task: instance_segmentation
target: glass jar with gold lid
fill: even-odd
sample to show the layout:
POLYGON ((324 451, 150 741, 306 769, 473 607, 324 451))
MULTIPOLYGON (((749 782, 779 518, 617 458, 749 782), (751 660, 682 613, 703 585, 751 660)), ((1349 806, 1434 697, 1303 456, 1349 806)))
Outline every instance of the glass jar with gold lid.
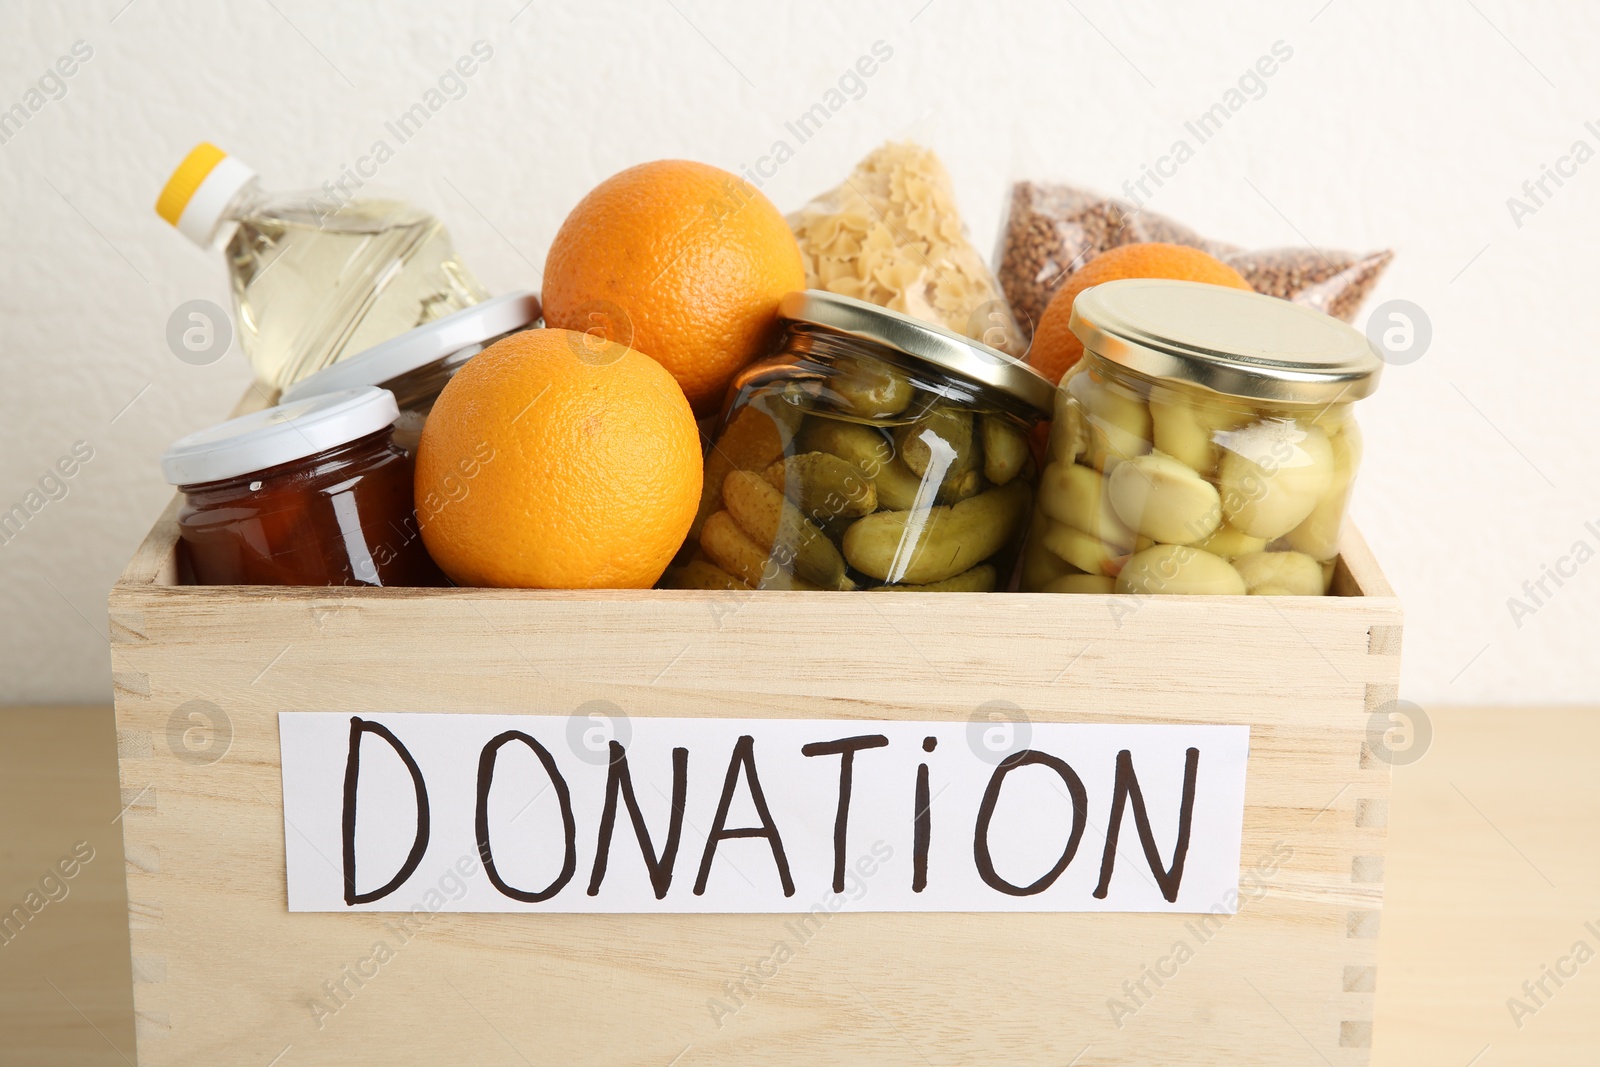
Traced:
POLYGON ((1340 321, 1283 300, 1240 290, 1189 282, 1133 278, 1085 289, 1075 300, 1070 325, 1086 351, 1059 384, 1047 463, 1042 473, 1021 580, 1024 591, 1151 594, 1322 595, 1328 591, 1362 444, 1352 404, 1375 390, 1381 365, 1362 334, 1340 321))
POLYGON ((1053 392, 1049 381, 1018 360, 969 338, 887 309, 827 291, 791 292, 779 305, 782 338, 775 352, 739 373, 706 454, 702 502, 684 559, 667 573, 664 585, 690 588, 875 589, 977 592, 1008 589, 1032 505, 1037 469, 1028 434, 1050 413, 1053 392))

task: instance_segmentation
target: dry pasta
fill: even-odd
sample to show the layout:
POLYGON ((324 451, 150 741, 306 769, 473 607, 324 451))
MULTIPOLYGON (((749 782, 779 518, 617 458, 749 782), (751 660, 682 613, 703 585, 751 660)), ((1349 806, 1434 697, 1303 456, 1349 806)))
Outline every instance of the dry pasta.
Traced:
POLYGON ((950 177, 933 150, 908 142, 889 142, 865 157, 843 183, 811 201, 788 218, 804 256, 808 287, 852 297, 913 316, 1018 355, 1023 351, 1018 331, 997 280, 969 240, 954 199, 950 177))

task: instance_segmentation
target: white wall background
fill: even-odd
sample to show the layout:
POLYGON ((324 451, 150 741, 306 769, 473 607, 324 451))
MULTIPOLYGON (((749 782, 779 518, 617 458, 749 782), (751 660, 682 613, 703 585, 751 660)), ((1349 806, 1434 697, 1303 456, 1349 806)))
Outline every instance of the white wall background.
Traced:
POLYGON ((494 57, 378 177, 444 217, 466 261, 493 291, 537 285, 545 249, 568 208, 599 180, 635 162, 676 155, 735 169, 756 159, 878 39, 894 47, 893 60, 765 188, 783 211, 838 181, 858 157, 889 136, 917 135, 944 154, 980 248, 991 248, 1008 179, 1019 168, 1112 191, 1158 156, 1278 39, 1294 48, 1293 60, 1150 203, 1210 235, 1253 246, 1395 247, 1400 255, 1374 300, 1406 297, 1432 317, 1434 342, 1421 361, 1388 370, 1380 392, 1360 409, 1369 444, 1355 514, 1407 604, 1404 696, 1422 702, 1596 701, 1600 561, 1586 563, 1519 628, 1506 603, 1581 540, 1600 550, 1600 480, 1592 447, 1599 396, 1600 162, 1588 163, 1518 228, 1505 201, 1582 138, 1599 150, 1600 6, 1574 1, 1533 5, 1497 0, 989 3, 941 0, 777 6, 712 0, 405 2, 111 0, 71 5, 36 2, 0 8, 0 108, 10 107, 79 39, 94 55, 0 152, 0 511, 10 507, 79 439, 95 456, 13 541, 0 546, 0 701, 104 701, 110 693, 104 598, 120 568, 169 497, 156 457, 173 437, 221 418, 245 387, 249 369, 238 350, 206 368, 181 363, 164 341, 168 315, 190 298, 228 302, 221 256, 201 253, 156 218, 151 205, 170 170, 196 140, 210 139, 254 165, 274 188, 315 187, 352 162, 478 38, 492 43, 494 57))

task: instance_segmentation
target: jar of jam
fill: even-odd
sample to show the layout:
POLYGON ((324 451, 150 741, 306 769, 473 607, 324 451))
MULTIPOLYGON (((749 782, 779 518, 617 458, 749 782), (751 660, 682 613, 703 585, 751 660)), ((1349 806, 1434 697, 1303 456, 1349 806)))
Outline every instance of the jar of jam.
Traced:
POLYGON ((1381 364, 1360 332, 1319 312, 1266 295, 1191 282, 1139 279, 1110 282, 1086 289, 1075 298, 1069 326, 1084 344, 1084 355, 1060 381, 1046 465, 1020 579, 1024 591, 1147 594, 1324 595, 1330 589, 1346 508, 1361 455, 1361 436, 1351 409, 1376 388, 1381 364))
POLYGON ((423 547, 413 507, 413 465, 411 455, 393 443, 391 429, 399 413, 394 396, 385 390, 370 386, 302 399, 243 416, 179 439, 162 456, 163 473, 186 497, 178 517, 181 542, 192 577, 198 584, 424 586, 448 584, 423 547))
POLYGON ((415 328, 314 373, 285 389, 279 402, 289 402, 321 394, 363 386, 379 386, 393 393, 401 413, 394 427, 394 442, 414 455, 427 416, 443 387, 469 359, 504 336, 535 325, 542 315, 538 296, 530 291, 519 291, 492 298, 415 328))
POLYGON ((856 299, 816 290, 788 294, 779 305, 783 337, 776 353, 745 368, 733 382, 727 406, 706 456, 704 488, 688 557, 665 577, 668 586, 780 589, 873 589, 980 592, 1007 589, 1030 512, 1037 469, 1029 442, 1030 429, 1050 414, 1053 391, 1047 379, 1013 358, 967 337, 856 299))

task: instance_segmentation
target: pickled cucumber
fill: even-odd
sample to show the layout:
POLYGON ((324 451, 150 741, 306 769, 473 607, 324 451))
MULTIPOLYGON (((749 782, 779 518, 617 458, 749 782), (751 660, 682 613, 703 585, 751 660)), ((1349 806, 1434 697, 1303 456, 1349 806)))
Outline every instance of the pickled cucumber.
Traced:
POLYGON ((696 557, 681 566, 669 568, 662 583, 662 588, 687 590, 751 590, 751 586, 730 574, 708 559, 696 557))
POLYGON ((1011 541, 1026 519, 1031 493, 1026 485, 1015 481, 950 506, 934 506, 926 511, 881 511, 856 521, 845 534, 844 555, 854 569, 888 583, 929 584, 951 578, 993 555, 1011 541))
POLYGON ((824 588, 851 588, 846 578, 844 561, 835 545, 780 492, 760 475, 747 471, 733 471, 726 477, 723 488, 723 500, 726 510, 755 544, 764 548, 778 565, 790 564, 797 575, 824 588))
POLYGON ((763 477, 798 507, 804 516, 818 522, 838 516, 860 517, 877 508, 877 493, 872 480, 856 465, 827 452, 809 452, 785 458, 767 468, 763 477))
POLYGON ((879 507, 888 510, 909 510, 915 505, 923 480, 907 468, 901 460, 894 458, 877 469, 873 479, 879 507))
POLYGON ((827 383, 834 401, 844 411, 863 418, 890 418, 905 412, 914 394, 914 388, 906 378, 878 360, 845 357, 836 360, 834 374, 827 383))
POLYGON ((940 504, 952 504, 976 495, 984 486, 984 482, 977 469, 967 471, 955 479, 940 487, 936 495, 936 502, 940 504))
POLYGON ((946 580, 925 584, 889 584, 873 587, 873 591, 967 592, 991 592, 996 588, 997 572, 993 566, 985 563, 975 566, 946 580))
POLYGON ((780 572, 778 565, 771 560, 769 553, 751 539, 728 512, 720 510, 711 514, 702 525, 699 537, 700 545, 707 556, 720 568, 752 588, 761 588, 766 581, 773 580, 780 572))
POLYGON ((980 418, 984 478, 996 486, 1007 484, 1022 471, 1029 456, 1028 442, 1022 431, 1001 416, 983 414, 980 418))
POLYGON ((787 590, 822 591, 823 587, 810 582, 799 576, 788 571, 779 570, 771 573, 769 577, 765 579, 760 587, 763 590, 787 590))
POLYGON ((829 417, 813 416, 806 419, 797 437, 798 449, 803 452, 826 452, 860 468, 870 477, 876 478, 878 471, 894 457, 894 450, 887 438, 874 427, 829 417))
POLYGON ((783 456, 801 423, 803 412, 799 407, 786 402, 775 394, 768 393, 752 397, 732 415, 727 425, 706 454, 702 495, 689 536, 696 539, 707 517, 720 508, 722 486, 727 474, 734 470, 760 470, 783 456))
POLYGON ((968 412, 941 404, 932 406, 922 417, 894 428, 893 438, 897 456, 913 474, 923 478, 938 478, 938 495, 942 502, 953 502, 971 495, 979 488, 977 477, 980 457, 974 437, 973 416, 968 412))

